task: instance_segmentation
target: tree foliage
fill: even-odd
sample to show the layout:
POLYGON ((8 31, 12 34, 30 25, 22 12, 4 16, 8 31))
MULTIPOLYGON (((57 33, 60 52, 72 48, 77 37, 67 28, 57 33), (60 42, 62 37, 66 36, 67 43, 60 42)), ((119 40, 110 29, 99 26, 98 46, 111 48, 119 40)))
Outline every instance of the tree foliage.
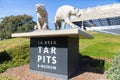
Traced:
POLYGON ((14 15, 7 17, 3 18, 3 19, 0 23, 0 38, 2 39, 6 39, 11 37, 11 33, 22 32, 26 32, 30 31, 34 29, 34 25, 36 24, 33 20, 31 16, 24 14, 23 15, 13 16, 14 15))

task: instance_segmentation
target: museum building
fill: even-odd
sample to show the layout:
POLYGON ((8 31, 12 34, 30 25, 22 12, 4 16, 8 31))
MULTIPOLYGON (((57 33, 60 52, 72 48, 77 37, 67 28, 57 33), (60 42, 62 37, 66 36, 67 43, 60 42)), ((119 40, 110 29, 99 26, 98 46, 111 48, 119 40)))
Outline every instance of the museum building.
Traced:
POLYGON ((91 30, 108 29, 106 30, 111 29, 116 29, 118 30, 119 28, 119 34, 120 32, 120 3, 115 3, 113 4, 112 4, 101 6, 94 7, 85 9, 81 9, 81 11, 82 13, 80 18, 78 20, 76 17, 72 17, 72 22, 77 25, 84 29, 91 30))

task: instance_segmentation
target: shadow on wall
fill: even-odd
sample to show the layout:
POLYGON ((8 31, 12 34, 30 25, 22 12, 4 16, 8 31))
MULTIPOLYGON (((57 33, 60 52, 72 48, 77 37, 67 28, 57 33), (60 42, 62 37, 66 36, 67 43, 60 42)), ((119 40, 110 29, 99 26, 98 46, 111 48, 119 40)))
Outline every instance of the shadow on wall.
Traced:
POLYGON ((75 74, 71 76, 74 77, 81 74, 85 72, 89 72, 96 73, 103 74, 105 69, 104 68, 105 61, 104 60, 94 59, 88 56, 84 56, 80 54, 80 61, 78 69, 77 69, 75 74))
POLYGON ((1 64, 6 61, 10 61, 12 58, 5 50, 1 52, 0 53, 0 64, 1 64))

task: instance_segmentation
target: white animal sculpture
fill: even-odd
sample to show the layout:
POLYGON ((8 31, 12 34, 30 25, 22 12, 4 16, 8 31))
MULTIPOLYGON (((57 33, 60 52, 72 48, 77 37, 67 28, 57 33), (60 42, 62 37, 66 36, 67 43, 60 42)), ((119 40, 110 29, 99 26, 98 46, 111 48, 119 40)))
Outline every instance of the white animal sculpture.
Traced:
POLYGON ((35 10, 37 13, 37 24, 34 28, 35 30, 38 29, 38 30, 45 29, 49 29, 48 24, 48 14, 46 8, 45 10, 45 5, 43 4, 36 4, 35 6, 35 10))
POLYGON ((71 21, 70 22, 71 16, 76 16, 78 19, 81 15, 81 11, 78 9, 72 6, 67 5, 63 5, 65 6, 61 6, 60 9, 59 7, 56 13, 54 23, 55 21, 55 27, 56 29, 60 29, 61 28, 61 24, 62 25, 62 28, 65 29, 66 23, 68 24, 73 28, 77 28, 76 24, 75 26, 71 21), (63 23, 63 26, 62 24, 63 23))

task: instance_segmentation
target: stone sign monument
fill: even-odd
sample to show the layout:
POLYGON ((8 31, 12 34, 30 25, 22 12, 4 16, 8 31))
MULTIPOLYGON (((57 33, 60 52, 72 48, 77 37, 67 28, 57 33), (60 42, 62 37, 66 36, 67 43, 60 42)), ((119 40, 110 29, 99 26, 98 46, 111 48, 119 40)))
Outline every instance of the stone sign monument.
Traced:
MULTIPOLYGON (((44 25, 41 26, 45 26, 43 28, 38 25, 40 24, 37 24, 38 29, 36 32, 36 30, 32 32, 22 33, 14 33, 13 32, 12 37, 29 37, 30 39, 30 69, 33 73, 34 72, 47 76, 49 76, 54 77, 60 79, 67 80, 72 77, 72 76, 77 70, 79 66, 79 39, 91 39, 94 37, 86 32, 76 28, 67 29, 59 30, 39 30, 42 29, 48 29, 48 27, 46 21, 44 25)), ((69 24, 68 22, 67 24, 69 24)))

